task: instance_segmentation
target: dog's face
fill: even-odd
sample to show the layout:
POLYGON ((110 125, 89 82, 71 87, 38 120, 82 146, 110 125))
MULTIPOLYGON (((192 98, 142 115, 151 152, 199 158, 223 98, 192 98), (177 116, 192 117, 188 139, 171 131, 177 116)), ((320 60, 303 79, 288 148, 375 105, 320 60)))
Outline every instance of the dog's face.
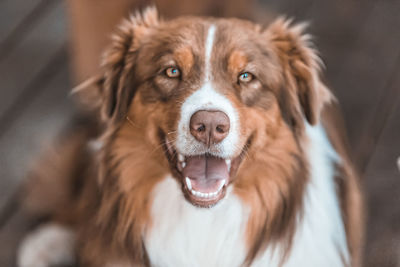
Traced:
POLYGON ((249 23, 244 24, 238 21, 214 21, 192 18, 179 20, 161 25, 141 40, 143 44, 137 55, 137 70, 135 74, 138 83, 136 95, 137 100, 130 110, 130 118, 152 113, 154 134, 152 140, 156 144, 164 144, 165 153, 172 171, 182 184, 182 189, 187 199, 192 203, 199 206, 212 206, 225 196, 227 187, 234 179, 246 152, 255 138, 261 139, 276 127, 277 119, 280 115, 277 101, 272 90, 277 82, 280 68, 277 57, 266 45, 258 27, 249 23), (141 106, 141 110, 135 114, 136 106, 141 106))
POLYGON ((183 18, 166 22, 158 21, 155 10, 148 10, 143 17, 139 16, 124 24, 114 39, 113 46, 106 55, 104 67, 105 73, 101 81, 101 105, 103 116, 113 132, 109 147, 113 147, 114 154, 122 151, 126 157, 119 156, 129 166, 127 158, 132 157, 134 166, 137 157, 147 158, 149 165, 159 169, 159 174, 172 173, 182 186, 183 193, 189 202, 199 207, 211 207, 224 198, 229 187, 236 184, 239 191, 251 182, 251 166, 279 160, 273 151, 277 149, 286 150, 287 154, 300 152, 296 142, 302 132, 304 119, 314 124, 318 119, 320 109, 328 94, 318 78, 318 59, 307 43, 307 36, 302 35, 300 26, 289 28, 289 24, 281 20, 266 28, 249 22, 233 19, 183 18))

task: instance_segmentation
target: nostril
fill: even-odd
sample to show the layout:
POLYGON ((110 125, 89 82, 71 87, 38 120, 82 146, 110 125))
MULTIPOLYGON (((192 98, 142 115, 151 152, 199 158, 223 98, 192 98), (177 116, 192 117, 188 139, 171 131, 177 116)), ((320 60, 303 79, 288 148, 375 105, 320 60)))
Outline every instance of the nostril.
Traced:
POLYGON ((219 126, 216 127, 216 130, 217 132, 223 134, 221 133, 225 133, 224 127, 219 125, 219 126))
POLYGON ((204 132, 206 130, 206 126, 203 124, 201 125, 197 128, 198 133, 199 132, 204 132))

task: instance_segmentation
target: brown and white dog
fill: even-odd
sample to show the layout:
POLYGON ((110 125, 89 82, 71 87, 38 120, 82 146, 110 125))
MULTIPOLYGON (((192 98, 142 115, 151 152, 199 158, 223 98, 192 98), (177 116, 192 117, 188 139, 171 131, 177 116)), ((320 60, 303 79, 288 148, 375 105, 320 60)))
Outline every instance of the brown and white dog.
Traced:
POLYGON ((25 239, 19 252, 19 266, 48 266, 55 263, 72 262, 77 258, 81 266, 279 266, 359 266, 362 243, 362 202, 358 180, 346 150, 345 139, 334 98, 320 79, 321 63, 302 25, 294 25, 281 18, 266 27, 242 20, 195 17, 184 17, 168 21, 160 20, 155 9, 151 8, 123 22, 114 37, 112 46, 105 55, 102 76, 80 87, 81 93, 89 92, 102 115, 101 137, 94 141, 85 134, 75 133, 63 154, 70 165, 62 173, 58 188, 64 191, 62 200, 45 200, 56 203, 51 211, 52 222, 42 226, 25 239), (87 86, 94 81, 98 87, 87 86))

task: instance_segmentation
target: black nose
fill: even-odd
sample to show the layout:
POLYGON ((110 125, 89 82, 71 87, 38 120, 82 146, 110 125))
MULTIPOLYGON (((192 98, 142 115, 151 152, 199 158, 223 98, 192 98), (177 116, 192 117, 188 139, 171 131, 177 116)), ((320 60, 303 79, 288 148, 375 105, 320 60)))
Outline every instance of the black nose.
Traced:
POLYGON ((207 145, 216 144, 220 142, 228 135, 230 127, 230 121, 228 116, 224 112, 220 111, 216 111, 200 110, 193 114, 190 120, 190 131, 193 136, 199 141, 207 145))

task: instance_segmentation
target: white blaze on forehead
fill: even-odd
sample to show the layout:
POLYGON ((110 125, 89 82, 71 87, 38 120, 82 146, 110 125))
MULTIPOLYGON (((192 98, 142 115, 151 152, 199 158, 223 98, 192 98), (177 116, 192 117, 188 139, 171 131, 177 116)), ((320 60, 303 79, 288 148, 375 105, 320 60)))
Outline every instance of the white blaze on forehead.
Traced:
POLYGON ((210 81, 211 79, 211 67, 210 60, 213 46, 214 42, 215 33, 216 29, 215 25, 211 25, 209 29, 208 30, 205 47, 205 82, 210 81))
POLYGON ((210 153, 216 156, 224 158, 231 158, 235 153, 238 146, 237 144, 239 139, 239 121, 237 112, 228 98, 215 90, 215 86, 212 82, 212 74, 211 61, 215 38, 217 30, 216 25, 211 25, 207 31, 207 35, 205 39, 204 70, 204 78, 203 83, 200 88, 187 98, 184 102, 181 108, 181 117, 178 126, 178 134, 175 146, 179 152, 185 155, 197 155, 206 153, 210 153), (226 138, 221 142, 209 148, 195 139, 190 132, 190 119, 193 114, 200 110, 218 110, 223 112, 229 117, 230 123, 230 131, 226 138))

